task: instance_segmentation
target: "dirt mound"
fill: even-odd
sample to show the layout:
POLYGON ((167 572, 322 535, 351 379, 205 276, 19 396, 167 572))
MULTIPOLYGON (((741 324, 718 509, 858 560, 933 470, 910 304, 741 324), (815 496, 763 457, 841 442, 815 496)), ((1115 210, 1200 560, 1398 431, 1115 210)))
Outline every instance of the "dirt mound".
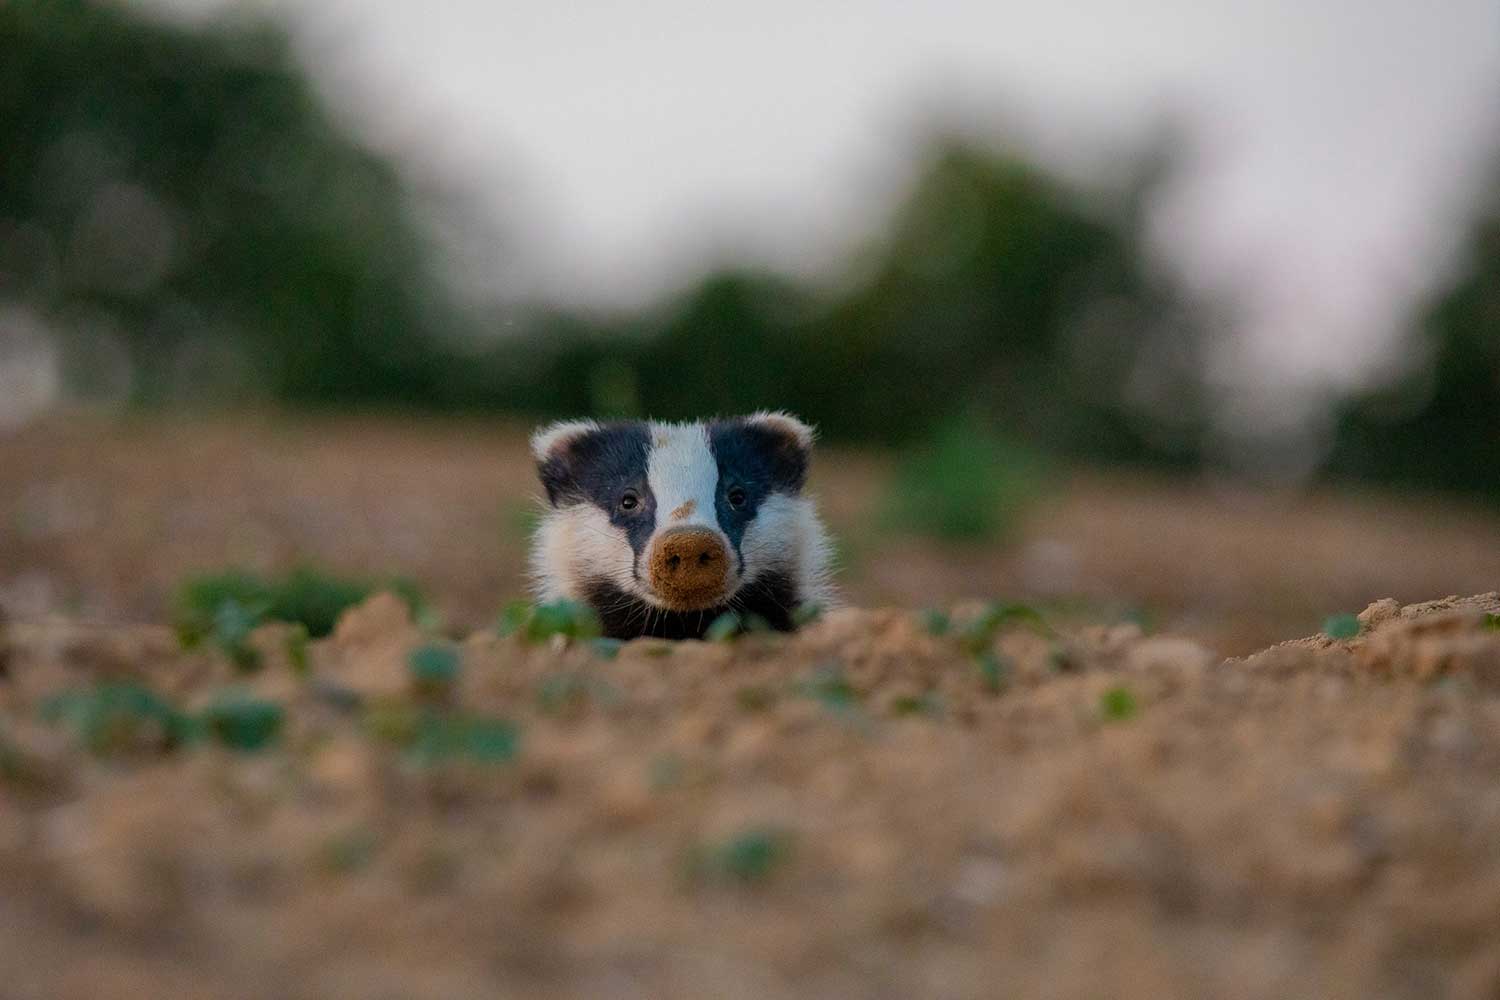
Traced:
POLYGON ((1500 785, 1500 598, 1496 594, 1407 606, 1372 604, 1351 640, 1313 637, 1226 662, 1192 642, 1120 626, 1059 633, 1023 614, 972 606, 946 619, 897 611, 840 610, 793 636, 755 634, 724 643, 600 642, 479 633, 458 644, 421 634, 400 601, 379 596, 347 615, 331 638, 304 645, 295 631, 268 625, 253 636, 258 668, 247 674, 213 651, 182 652, 168 630, 10 625, 0 699, 0 960, 7 996, 747 996, 1494 996, 1500 988, 1500 785))

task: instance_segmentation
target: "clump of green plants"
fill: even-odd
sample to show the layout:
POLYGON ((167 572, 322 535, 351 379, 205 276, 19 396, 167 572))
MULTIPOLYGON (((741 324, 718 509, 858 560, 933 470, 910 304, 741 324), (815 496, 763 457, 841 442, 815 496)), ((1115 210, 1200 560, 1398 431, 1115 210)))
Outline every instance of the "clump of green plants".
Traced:
POLYGON ((703 639, 709 642, 730 642, 748 634, 768 634, 774 631, 769 621, 761 615, 753 613, 744 613, 730 610, 723 613, 713 620, 705 631, 703 639))
POLYGON ((976 666, 983 686, 989 692, 995 694, 1001 693, 1009 686, 1014 670, 1013 664, 1009 658, 998 654, 991 650, 986 649, 975 657, 976 666))
POLYGON ((446 697, 451 693, 458 679, 461 663, 459 651, 450 644, 430 643, 418 647, 409 654, 407 663, 414 687, 419 695, 438 698, 446 697))
POLYGON ((690 860, 690 872, 703 880, 754 884, 764 882, 790 859, 793 843, 790 832, 780 828, 767 826, 746 828, 719 843, 703 845, 694 852, 690 860))
POLYGON ((1134 694, 1125 686, 1116 686, 1108 689, 1101 695, 1099 706, 1101 716, 1107 721, 1125 721, 1137 714, 1138 704, 1134 694))
POLYGON ((1045 465, 1038 454, 1003 437, 981 420, 965 419, 947 422, 900 458, 884 500, 881 522, 888 530, 952 541, 989 541, 1003 538, 1014 532, 1024 511, 1045 491, 1045 465))
POLYGON ((171 750, 196 740, 200 733, 197 721, 148 687, 134 681, 109 681, 84 689, 57 694, 43 703, 42 712, 43 720, 67 726, 91 752, 104 757, 144 748, 171 750))
MULTIPOLYGON (((343 612, 382 588, 397 592, 419 618, 426 613, 426 606, 414 584, 398 579, 379 584, 330 575, 302 566, 277 579, 237 570, 193 577, 181 583, 174 600, 174 622, 179 637, 186 648, 210 642, 244 670, 259 666, 258 658, 247 642, 250 633, 264 622, 275 621, 301 626, 307 637, 319 638, 330 635, 343 612)), ((296 649, 289 643, 288 651, 296 664, 296 649)))
POLYGON ((532 643, 545 642, 558 635, 571 639, 590 641, 601 638, 602 624, 592 608, 581 602, 562 600, 534 605, 523 600, 511 602, 503 610, 496 629, 501 636, 518 635, 532 643))
POLYGON ((859 707, 859 694, 847 679, 840 664, 832 662, 817 666, 811 674, 796 685, 798 693, 816 700, 827 708, 839 712, 851 712, 859 707))
POLYGON ((1323 624, 1323 632, 1328 638, 1336 640, 1348 640, 1357 637, 1361 630, 1361 624, 1357 616, 1349 613, 1343 613, 1329 616, 1323 624))
POLYGON ((224 746, 241 751, 254 751, 262 749, 276 740, 284 727, 285 715, 280 704, 239 692, 229 692, 219 696, 204 709, 201 718, 205 730, 224 746))
POLYGON ((954 630, 962 648, 971 655, 977 655, 989 649, 996 635, 1004 629, 1017 626, 1029 628, 1043 635, 1050 636, 1055 634, 1040 613, 1030 606, 1020 603, 990 602, 977 616, 964 622, 954 630))
POLYGON ((365 716, 365 728, 376 738, 400 747, 408 759, 417 765, 430 766, 449 761, 466 760, 482 763, 504 763, 514 758, 520 748, 520 730, 514 723, 504 719, 446 711, 430 706, 396 702, 372 706, 365 716))
POLYGON ((927 609, 920 613, 920 621, 925 631, 932 636, 941 637, 948 634, 952 626, 951 618, 947 613, 939 609, 927 609))
POLYGON ((1500 631, 1500 614, 1494 613, 1486 613, 1483 618, 1482 623, 1482 628, 1488 631, 1500 631))

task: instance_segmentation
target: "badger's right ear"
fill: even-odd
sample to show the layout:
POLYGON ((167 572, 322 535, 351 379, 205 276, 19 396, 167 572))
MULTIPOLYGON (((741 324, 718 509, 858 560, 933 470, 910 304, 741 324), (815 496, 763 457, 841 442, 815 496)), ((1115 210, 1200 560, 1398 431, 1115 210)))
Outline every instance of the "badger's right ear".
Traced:
POLYGON ((541 483, 546 491, 549 503, 555 508, 566 499, 577 495, 579 491, 569 455, 579 442, 600 429, 599 424, 591 420, 577 421, 560 421, 539 429, 532 435, 531 446, 541 483))

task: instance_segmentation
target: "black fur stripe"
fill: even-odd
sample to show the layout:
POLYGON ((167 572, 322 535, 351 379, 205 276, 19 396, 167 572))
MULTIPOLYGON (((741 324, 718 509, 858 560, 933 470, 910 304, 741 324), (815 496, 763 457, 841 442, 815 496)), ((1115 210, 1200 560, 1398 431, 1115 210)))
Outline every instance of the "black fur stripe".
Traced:
POLYGON ((644 636, 668 639, 700 639, 711 624, 724 613, 734 610, 746 615, 758 615, 778 631, 793 631, 792 613, 799 601, 796 589, 790 577, 781 573, 769 573, 744 585, 735 595, 732 609, 728 604, 700 611, 683 612, 665 611, 640 600, 604 578, 590 580, 583 588, 584 599, 600 616, 605 636, 626 640, 644 636))

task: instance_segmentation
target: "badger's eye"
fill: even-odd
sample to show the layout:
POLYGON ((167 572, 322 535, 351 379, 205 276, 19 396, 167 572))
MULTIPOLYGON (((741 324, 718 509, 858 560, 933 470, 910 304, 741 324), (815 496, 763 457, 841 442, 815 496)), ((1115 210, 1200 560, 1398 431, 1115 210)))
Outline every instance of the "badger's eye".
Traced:
POLYGON ((746 491, 742 488, 737 486, 729 489, 727 493, 727 500, 731 507, 735 509, 742 509, 745 505, 747 501, 747 496, 746 491))
POLYGON ((636 510, 640 504, 640 499, 637 493, 632 490, 627 490, 622 496, 619 501, 619 508, 627 512, 636 510))

